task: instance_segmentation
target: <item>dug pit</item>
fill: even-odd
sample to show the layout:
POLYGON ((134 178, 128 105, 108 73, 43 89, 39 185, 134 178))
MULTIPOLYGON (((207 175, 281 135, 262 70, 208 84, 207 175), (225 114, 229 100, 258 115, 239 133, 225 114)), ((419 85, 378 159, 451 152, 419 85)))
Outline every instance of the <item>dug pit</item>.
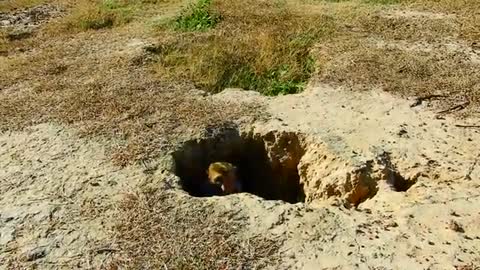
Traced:
POLYGON ((273 131, 262 133, 252 131, 242 132, 235 128, 222 128, 220 132, 215 132, 201 139, 186 141, 173 155, 175 166, 175 173, 180 179, 180 183, 183 189, 193 196, 202 197, 222 195, 222 191, 218 185, 210 184, 208 180, 207 169, 212 162, 230 162, 238 168, 238 174, 244 191, 256 195, 268 200, 280 200, 290 203, 319 201, 334 197, 343 198, 348 205, 357 206, 365 201, 374 197, 379 191, 379 182, 385 182, 392 192, 406 192, 416 181, 416 177, 404 178, 391 159, 390 153, 379 153, 376 158, 357 165, 352 165, 349 160, 341 157, 318 144, 306 143, 305 136, 298 133, 287 131, 273 131))
POLYGON ((176 175, 180 177, 183 189, 193 196, 201 197, 219 195, 221 190, 216 186, 209 184, 206 171, 210 163, 220 161, 229 162, 237 166, 239 175, 244 191, 269 200, 282 200, 289 203, 304 202, 305 196, 297 167, 304 152, 301 136, 291 132, 269 132, 265 134, 257 134, 253 132, 240 133, 237 129, 232 128, 205 139, 188 141, 177 151, 173 154, 176 175))

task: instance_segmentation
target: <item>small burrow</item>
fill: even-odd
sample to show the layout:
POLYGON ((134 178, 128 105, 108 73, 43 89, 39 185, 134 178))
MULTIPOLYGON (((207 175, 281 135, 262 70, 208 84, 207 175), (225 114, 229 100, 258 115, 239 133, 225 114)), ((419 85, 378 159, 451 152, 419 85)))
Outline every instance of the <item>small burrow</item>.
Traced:
POLYGON ((415 181, 407 180, 396 171, 392 171, 391 174, 390 182, 392 187, 393 187, 393 190, 399 192, 404 192, 408 190, 411 186, 417 182, 415 181))
POLYGON ((391 188, 393 190, 399 192, 405 192, 416 183, 416 178, 408 179, 404 178, 400 173, 394 164, 392 164, 390 154, 386 152, 379 156, 378 161, 379 165, 383 166, 382 172, 383 178, 391 188))
POLYGON ((220 195, 221 191, 219 187, 208 182, 207 169, 212 162, 223 161, 233 163, 238 169, 238 174, 243 187, 243 191, 256 195, 269 200, 282 200, 289 203, 304 202, 305 196, 297 168, 304 151, 299 134, 291 132, 271 132, 264 134, 257 134, 253 132, 240 133, 236 128, 229 128, 213 136, 203 139, 188 141, 179 149, 173 153, 175 164, 175 173, 180 178, 183 189, 193 196, 202 197, 220 195))

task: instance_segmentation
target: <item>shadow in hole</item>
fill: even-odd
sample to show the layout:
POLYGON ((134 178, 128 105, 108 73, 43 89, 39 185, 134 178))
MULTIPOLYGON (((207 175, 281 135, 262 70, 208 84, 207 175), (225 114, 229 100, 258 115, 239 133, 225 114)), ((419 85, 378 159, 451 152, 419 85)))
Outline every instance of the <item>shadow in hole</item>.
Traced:
POLYGON ((173 156, 175 163, 175 172, 180 178, 183 189, 193 196, 201 197, 219 195, 221 194, 221 190, 215 185, 209 184, 206 171, 210 163, 218 161, 224 161, 232 163, 238 167, 239 175, 241 181, 245 192, 254 194, 269 200, 281 200, 292 203, 304 201, 305 197, 302 187, 299 182, 299 175, 297 169, 298 161, 291 168, 287 168, 279 162, 272 162, 265 147, 265 141, 261 138, 243 137, 234 129, 229 129, 214 137, 198 141, 189 141, 184 144, 182 148, 175 152, 173 156))
POLYGON ((387 182, 392 188, 394 190, 398 192, 405 192, 416 183, 416 178, 410 179, 405 179, 399 172, 394 164, 392 164, 390 153, 386 152, 380 155, 379 163, 385 167, 383 170, 384 178, 385 176, 387 182))

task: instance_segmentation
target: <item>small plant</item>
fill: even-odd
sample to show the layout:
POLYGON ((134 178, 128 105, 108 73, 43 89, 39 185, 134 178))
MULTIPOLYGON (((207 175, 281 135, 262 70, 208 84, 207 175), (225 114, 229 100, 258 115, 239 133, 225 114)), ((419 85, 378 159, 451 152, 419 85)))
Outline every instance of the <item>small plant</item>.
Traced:
POLYGON ((191 4, 175 19, 174 23, 174 27, 176 30, 189 31, 201 31, 212 28, 217 24, 219 20, 219 16, 210 10, 211 0, 199 0, 196 4, 191 4))

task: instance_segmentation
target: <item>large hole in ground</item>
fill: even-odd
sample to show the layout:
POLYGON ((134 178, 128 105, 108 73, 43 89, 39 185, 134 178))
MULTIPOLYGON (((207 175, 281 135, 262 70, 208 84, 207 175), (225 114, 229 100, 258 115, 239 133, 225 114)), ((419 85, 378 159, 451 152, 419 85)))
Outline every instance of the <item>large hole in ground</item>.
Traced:
POLYGON ((221 191, 219 187, 209 183, 206 171, 210 163, 220 161, 229 162, 237 166, 239 177, 243 187, 243 191, 254 194, 269 200, 281 200, 291 203, 304 202, 305 196, 297 167, 304 152, 299 136, 292 132, 271 132, 262 135, 251 133, 240 134, 236 128, 223 130, 218 134, 205 139, 187 142, 177 151, 173 153, 175 164, 175 173, 180 177, 182 188, 191 195, 200 197, 220 195, 221 191))

